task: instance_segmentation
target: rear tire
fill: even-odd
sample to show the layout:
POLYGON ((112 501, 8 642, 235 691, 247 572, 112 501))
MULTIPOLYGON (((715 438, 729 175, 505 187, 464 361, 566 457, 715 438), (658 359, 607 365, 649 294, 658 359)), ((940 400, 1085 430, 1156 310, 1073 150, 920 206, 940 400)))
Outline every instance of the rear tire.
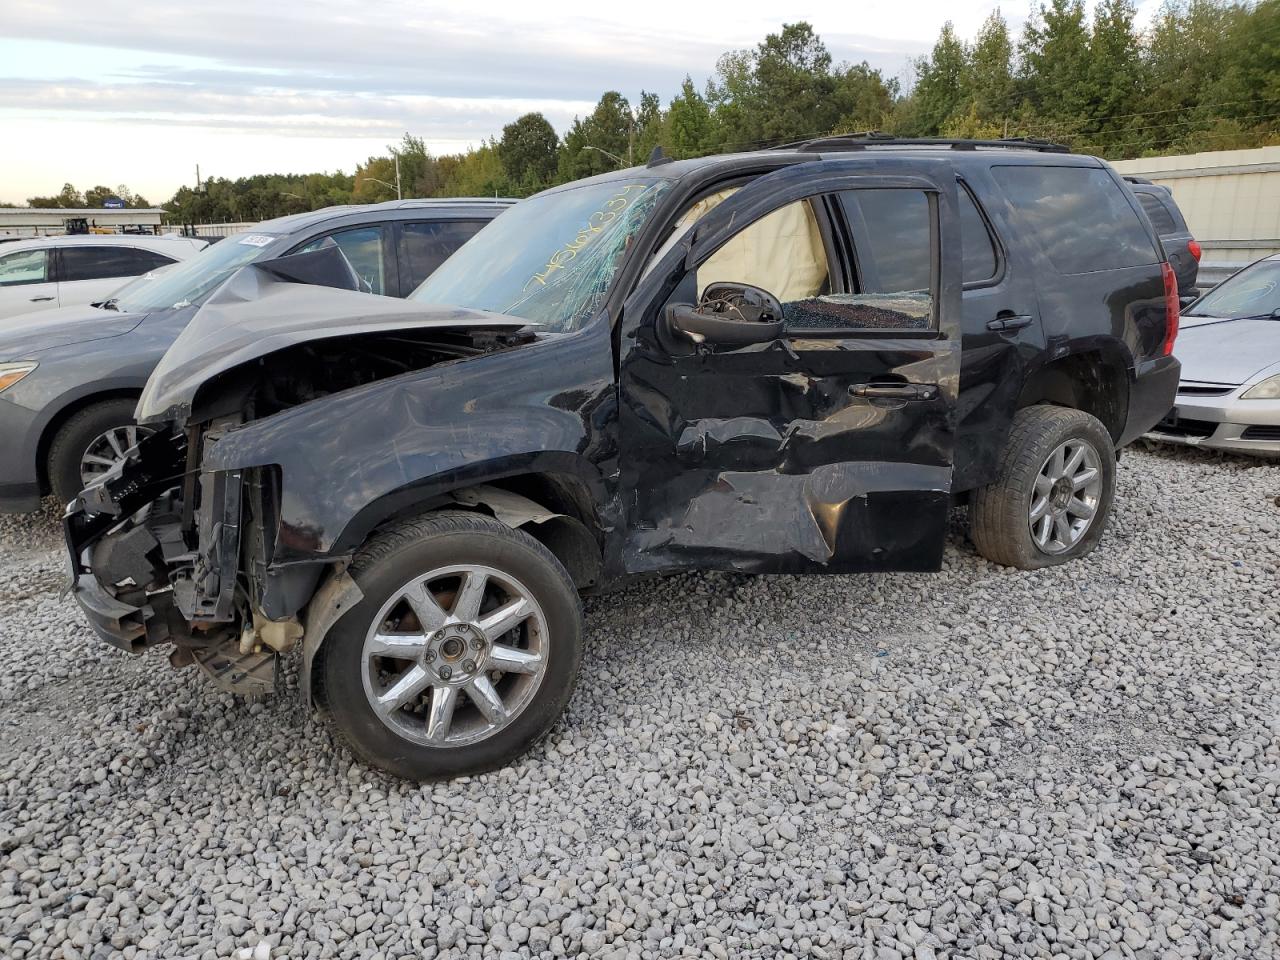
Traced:
MULTIPOLYGON (((82 462, 92 446, 114 431, 127 432, 131 427, 136 431, 134 416, 137 400, 128 398, 121 398, 93 403, 71 416, 59 429, 50 446, 47 463, 47 470, 51 491, 61 504, 65 504, 76 497, 86 485, 82 476, 82 462)), ((103 445, 102 450, 111 452, 107 459, 115 459, 115 449, 109 445, 103 445)), ((103 470, 107 464, 98 464, 103 470)))
POLYGON ((1113 439, 1099 420, 1082 410, 1036 404, 1018 411, 999 461, 997 480, 973 493, 970 506, 970 536, 980 555, 996 563, 1026 570, 1060 564, 1086 555, 1094 549, 1103 534, 1114 498, 1116 465, 1113 439))
POLYGON ((322 646, 318 675, 320 697, 341 736, 361 759, 396 776, 419 782, 482 773, 511 763, 547 735, 568 704, 579 670, 582 648, 582 608, 572 580, 554 555, 530 536, 483 515, 451 512, 424 515, 380 532, 357 554, 350 571, 365 597, 335 624, 322 646))

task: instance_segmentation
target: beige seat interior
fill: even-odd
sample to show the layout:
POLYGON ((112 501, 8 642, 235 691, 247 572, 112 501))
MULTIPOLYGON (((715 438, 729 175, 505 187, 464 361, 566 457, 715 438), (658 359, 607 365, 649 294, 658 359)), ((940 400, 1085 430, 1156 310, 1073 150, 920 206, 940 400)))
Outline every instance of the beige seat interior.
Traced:
MULTIPOLYGON (((698 293, 700 297, 708 284, 716 282, 740 282, 760 287, 785 302, 809 298, 829 290, 829 272, 826 254, 816 217, 808 201, 799 201, 777 210, 736 235, 698 269, 698 293)), ((738 188, 734 187, 707 196, 694 203, 681 217, 668 239, 649 261, 651 266, 659 261, 695 224, 736 192, 738 188)))

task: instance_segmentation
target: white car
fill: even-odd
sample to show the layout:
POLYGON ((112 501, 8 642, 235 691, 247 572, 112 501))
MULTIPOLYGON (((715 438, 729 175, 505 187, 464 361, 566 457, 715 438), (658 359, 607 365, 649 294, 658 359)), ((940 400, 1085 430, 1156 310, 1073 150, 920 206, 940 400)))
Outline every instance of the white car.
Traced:
POLYGON ((78 235, 35 238, 0 244, 0 318, 50 308, 91 304, 106 299, 129 279, 192 257, 208 245, 207 241, 174 236, 78 235))

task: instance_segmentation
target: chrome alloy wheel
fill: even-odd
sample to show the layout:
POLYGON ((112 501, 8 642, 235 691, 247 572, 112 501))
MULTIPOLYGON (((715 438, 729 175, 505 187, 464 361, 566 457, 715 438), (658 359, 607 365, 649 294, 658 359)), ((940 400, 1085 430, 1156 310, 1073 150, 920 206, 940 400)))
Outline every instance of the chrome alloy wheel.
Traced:
POLYGON ((1103 478, 1100 455, 1092 444, 1082 439, 1070 439, 1058 446, 1045 461, 1036 477, 1030 503, 1028 521, 1033 542, 1045 554, 1060 554, 1074 547, 1089 530, 1099 507, 1103 489, 1103 478))
POLYGON ((152 434, 152 430, 132 424, 114 427, 95 437, 87 446, 80 459, 79 471, 82 483, 85 488, 124 459, 126 452, 142 438, 152 434))
POLYGON ((511 723, 531 702, 545 675, 550 646, 545 615, 530 591, 512 576, 486 566, 465 564, 438 568, 403 585, 384 605, 366 635, 361 659, 364 691, 377 717, 397 734, 416 743, 436 747, 464 746, 490 737, 511 723))

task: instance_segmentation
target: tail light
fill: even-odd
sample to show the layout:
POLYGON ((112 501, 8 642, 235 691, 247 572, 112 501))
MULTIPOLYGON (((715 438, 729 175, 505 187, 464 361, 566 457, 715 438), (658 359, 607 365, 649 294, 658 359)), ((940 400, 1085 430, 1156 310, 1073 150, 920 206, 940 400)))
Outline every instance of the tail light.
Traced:
POLYGON ((1187 245, 1187 249, 1191 256, 1198 262, 1201 260, 1202 252, 1202 248, 1198 241, 1193 239, 1188 241, 1187 245))
POLYGON ((1168 356, 1172 355, 1179 328, 1180 314, 1180 304, 1178 286, 1176 276, 1170 264, 1166 261, 1162 265, 1162 271, 1166 317, 1166 333, 1161 356, 1168 356))

